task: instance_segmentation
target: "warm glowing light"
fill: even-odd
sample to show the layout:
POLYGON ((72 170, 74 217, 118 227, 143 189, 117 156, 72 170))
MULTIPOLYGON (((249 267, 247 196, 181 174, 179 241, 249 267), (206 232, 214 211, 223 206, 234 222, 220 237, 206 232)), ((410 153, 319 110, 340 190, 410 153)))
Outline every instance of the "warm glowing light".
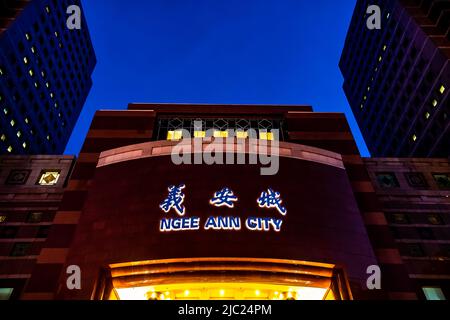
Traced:
POLYGON ((287 299, 292 300, 321 300, 325 299, 328 288, 303 287, 289 287, 281 285, 254 283, 185 283, 181 284, 174 284, 146 287, 124 288, 123 289, 117 288, 115 290, 118 299, 123 300, 220 300, 224 298, 232 300, 283 300, 287 299))
POLYGON ((228 138, 228 131, 214 131, 214 134, 213 134, 215 138, 228 138))

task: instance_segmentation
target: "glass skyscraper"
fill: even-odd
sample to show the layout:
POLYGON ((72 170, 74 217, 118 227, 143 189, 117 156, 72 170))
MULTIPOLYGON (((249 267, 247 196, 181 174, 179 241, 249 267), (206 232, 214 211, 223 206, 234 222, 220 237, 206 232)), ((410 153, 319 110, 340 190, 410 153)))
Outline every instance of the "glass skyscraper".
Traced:
POLYGON ((62 154, 70 137, 92 85, 91 75, 96 64, 96 59, 83 11, 81 11, 81 29, 69 30, 66 24, 68 17, 67 8, 72 5, 77 5, 81 8, 80 0, 48 0, 14 1, 8 0, 0 2, 0 149, 0 154, 62 154))
POLYGON ((434 0, 380 0, 374 1, 358 0, 347 37, 340 65, 345 80, 344 90, 357 120, 372 156, 379 157, 446 157, 450 155, 450 33, 450 2, 434 0), (369 30, 365 24, 369 16, 366 12, 369 5, 378 5, 382 12, 382 23, 381 30, 369 30))

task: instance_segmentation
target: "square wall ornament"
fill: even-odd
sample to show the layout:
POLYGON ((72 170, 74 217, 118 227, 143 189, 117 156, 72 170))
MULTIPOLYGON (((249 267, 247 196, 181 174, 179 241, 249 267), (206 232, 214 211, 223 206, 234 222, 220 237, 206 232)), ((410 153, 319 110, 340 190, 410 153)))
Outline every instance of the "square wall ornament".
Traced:
POLYGON ((400 186, 395 174, 393 173, 378 173, 377 172, 376 177, 378 184, 381 188, 386 189, 399 188, 400 186))
POLYGON ((26 184, 31 172, 31 170, 12 170, 9 175, 6 181, 6 184, 9 185, 22 185, 26 184))
POLYGON ((43 170, 40 175, 39 177, 38 184, 42 186, 53 186, 57 184, 59 180, 60 176, 60 171, 54 170, 43 170))
POLYGON ((426 189, 428 188, 428 184, 423 174, 421 173, 415 172, 411 172, 409 173, 405 173, 405 177, 410 187, 421 189, 426 189))

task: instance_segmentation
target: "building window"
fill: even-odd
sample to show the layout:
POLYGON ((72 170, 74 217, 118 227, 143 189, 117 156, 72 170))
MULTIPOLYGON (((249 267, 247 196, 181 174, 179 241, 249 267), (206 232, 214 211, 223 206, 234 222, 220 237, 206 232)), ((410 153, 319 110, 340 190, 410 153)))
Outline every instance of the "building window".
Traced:
POLYGON ((394 214, 390 214, 388 220, 393 224, 410 224, 410 222, 409 217, 405 214, 398 213, 394 214))
POLYGON ((260 139, 263 140, 273 141, 274 140, 274 136, 273 132, 261 131, 260 130, 259 135, 260 139))
POLYGON ((17 227, 7 226, 9 227, 4 227, 0 228, 0 238, 3 239, 14 239, 16 236, 18 232, 18 227, 17 227))
POLYGON ((228 131, 214 131, 214 138, 228 138, 228 131))
POLYGON ((435 238, 433 232, 430 228, 418 228, 417 230, 419 235, 421 239, 426 240, 434 240, 435 238))
POLYGON ((430 224, 435 225, 444 225, 444 222, 442 218, 439 214, 428 214, 427 219, 430 224))
POLYGON ((194 137, 197 138, 205 138, 206 136, 206 132, 204 131, 194 131, 194 137))
POLYGON ((0 223, 5 223, 7 219, 7 216, 5 215, 0 215, 0 223))
POLYGON ((40 223, 43 219, 44 214, 41 212, 33 212, 29 214, 27 218, 27 223, 40 223))
POLYGON ((237 139, 247 139, 249 135, 248 136, 248 132, 241 131, 237 131, 236 134, 237 139))
POLYGON ((27 256, 29 252, 31 247, 31 243, 15 243, 13 248, 11 251, 10 256, 15 257, 20 257, 27 256))
POLYGON ((173 131, 168 131, 167 136, 167 140, 172 141, 177 141, 182 139, 183 135, 183 134, 182 130, 177 130, 173 131))
POLYGON ((402 255, 412 257, 424 257, 425 255, 425 253, 421 245, 419 244, 405 244, 401 249, 402 255))
POLYGON ((10 300, 11 297, 14 290, 13 288, 0 288, 0 301, 3 301, 10 300))
POLYGON ((444 93, 446 89, 444 85, 441 85, 440 89, 439 90, 440 93, 443 94, 444 94, 444 93))
POLYGON ((446 300, 445 296, 443 293, 442 289, 438 287, 422 287, 422 289, 427 300, 446 300))
POLYGON ((410 187, 422 189, 428 188, 428 185, 424 176, 422 173, 412 172, 414 173, 405 173, 405 176, 408 183, 410 187))
POLYGON ((213 119, 209 118, 205 119, 197 118, 160 118, 158 121, 157 130, 155 130, 155 135, 153 139, 158 140, 167 139, 177 131, 185 130, 190 133, 190 136, 198 137, 198 135, 202 135, 201 131, 207 132, 210 130, 217 131, 216 136, 225 137, 225 135, 231 136, 229 131, 236 132, 242 131, 238 138, 248 137, 256 139, 257 137, 257 133, 261 131, 270 132, 277 129, 280 133, 279 135, 280 141, 284 139, 283 127, 284 127, 283 121, 279 119, 251 119, 229 118, 223 118, 213 119), (200 132, 197 135, 196 131, 200 132))
POLYGON ((433 174, 433 176, 437 184, 440 189, 450 189, 450 174, 446 173, 442 173, 444 174, 433 174))
POLYGON ((30 170, 12 170, 9 175, 6 181, 6 184, 11 185, 22 185, 26 184, 27 181, 31 172, 30 170))
POLYGON ((394 173, 377 173, 376 176, 379 186, 384 189, 398 188, 399 186, 398 180, 397 179, 394 173))
POLYGON ((450 245, 444 244, 445 245, 441 245, 440 256, 447 258, 450 258, 450 245))
POLYGON ((55 170, 48 170, 50 171, 45 170, 41 172, 38 182, 39 185, 44 186, 53 186, 57 184, 60 177, 60 172, 55 170))
POLYGON ((37 238, 47 238, 50 230, 50 226, 43 226, 41 227, 40 227, 37 233, 37 238))

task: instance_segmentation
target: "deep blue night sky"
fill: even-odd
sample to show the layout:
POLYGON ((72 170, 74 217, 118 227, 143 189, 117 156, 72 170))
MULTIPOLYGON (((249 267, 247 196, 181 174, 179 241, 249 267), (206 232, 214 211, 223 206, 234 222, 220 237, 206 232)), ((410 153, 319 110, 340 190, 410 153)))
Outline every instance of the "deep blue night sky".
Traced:
POLYGON ((348 118, 362 154, 367 157, 368 152, 342 90, 343 80, 338 65, 348 27, 356 0, 141 0, 82 0, 98 62, 93 77, 94 84, 84 109, 67 148, 66 154, 78 154, 95 111, 99 109, 125 109, 130 102, 228 103, 237 104, 311 104, 317 112, 345 112, 348 118))

